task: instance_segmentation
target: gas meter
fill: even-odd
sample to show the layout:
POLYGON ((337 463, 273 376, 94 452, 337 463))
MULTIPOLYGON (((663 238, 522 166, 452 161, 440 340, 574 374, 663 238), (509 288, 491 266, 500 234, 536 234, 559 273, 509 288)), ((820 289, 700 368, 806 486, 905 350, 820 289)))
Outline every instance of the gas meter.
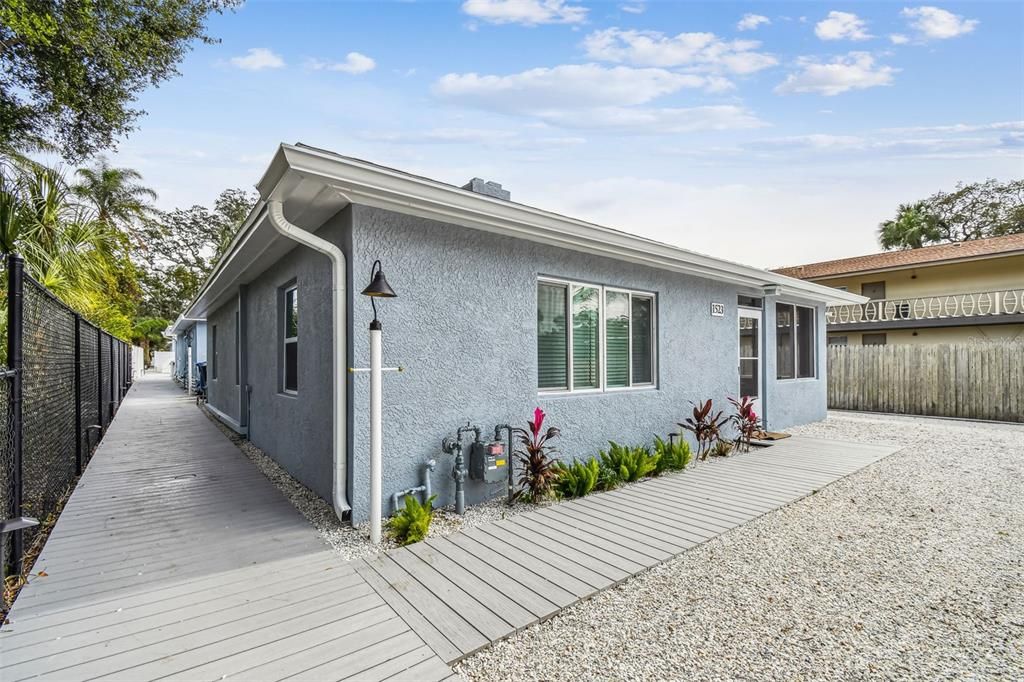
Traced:
POLYGON ((470 477, 474 480, 483 481, 489 483, 497 483, 506 481, 508 464, 507 445, 501 441, 494 441, 489 443, 476 442, 472 444, 470 455, 470 477))

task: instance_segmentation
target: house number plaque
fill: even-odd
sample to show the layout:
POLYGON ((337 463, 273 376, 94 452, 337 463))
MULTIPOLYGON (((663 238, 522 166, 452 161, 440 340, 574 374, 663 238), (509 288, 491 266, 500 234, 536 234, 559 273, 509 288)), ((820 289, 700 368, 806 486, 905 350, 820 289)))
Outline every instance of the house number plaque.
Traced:
POLYGON ((710 307, 711 316, 716 317, 724 317, 725 313, 725 305, 722 303, 711 302, 710 307))

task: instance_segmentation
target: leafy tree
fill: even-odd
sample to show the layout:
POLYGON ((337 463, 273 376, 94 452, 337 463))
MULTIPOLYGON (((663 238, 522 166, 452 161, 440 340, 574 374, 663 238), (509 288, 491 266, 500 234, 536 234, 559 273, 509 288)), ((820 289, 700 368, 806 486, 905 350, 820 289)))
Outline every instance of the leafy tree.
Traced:
POLYGON ((141 283, 143 294, 140 315, 174 319, 194 297, 248 214, 256 199, 254 194, 240 189, 230 189, 222 192, 216 200, 213 209, 198 205, 161 214, 145 223, 141 234, 147 248, 139 254, 142 270, 141 283))
POLYGON ((141 3, 118 0, 4 0, 0 5, 0 150, 54 149, 70 160, 85 158, 99 149, 113 146, 116 138, 130 130, 141 111, 130 106, 147 86, 159 84, 177 74, 177 66, 195 40, 214 42, 203 30, 209 14, 239 5, 239 0, 147 0, 141 3))
POLYGON ((161 350, 165 348, 167 340, 162 333, 170 323, 169 319, 148 317, 136 319, 132 330, 131 337, 132 344, 142 346, 144 357, 144 365, 149 367, 152 363, 152 350, 161 350))
POLYGON ((130 234, 134 233, 136 223, 151 214, 154 210, 151 204, 157 197, 156 192, 141 184, 142 177, 139 172, 128 168, 116 168, 111 166, 106 158, 100 156, 91 168, 80 168, 77 172, 80 181, 71 188, 77 196, 88 201, 95 207, 98 220, 130 234))
POLYGON ((939 192, 924 200, 899 206, 896 218, 879 224, 878 235, 880 245, 887 250, 916 248, 932 244, 966 241, 1010 234, 1024 233, 1024 179, 1003 183, 990 179, 983 182, 957 185, 952 193, 939 192))

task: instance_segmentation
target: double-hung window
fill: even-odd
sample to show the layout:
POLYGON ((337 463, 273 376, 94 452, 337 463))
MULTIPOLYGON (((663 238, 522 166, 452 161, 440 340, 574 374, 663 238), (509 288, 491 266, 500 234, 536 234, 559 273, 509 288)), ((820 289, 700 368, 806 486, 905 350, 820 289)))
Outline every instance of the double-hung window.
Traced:
POLYGON ((655 348, 655 294, 604 286, 549 279, 538 282, 537 315, 538 389, 543 392, 592 391, 611 390, 654 385, 656 355, 655 348))
POLYGON ((815 329, 815 312, 813 308, 788 304, 776 303, 776 335, 777 379, 812 378, 816 377, 816 355, 817 349, 815 329))
POLYGON ((297 289, 294 285, 284 290, 283 340, 282 387, 285 393, 296 393, 298 386, 297 372, 298 340, 298 312, 297 289))

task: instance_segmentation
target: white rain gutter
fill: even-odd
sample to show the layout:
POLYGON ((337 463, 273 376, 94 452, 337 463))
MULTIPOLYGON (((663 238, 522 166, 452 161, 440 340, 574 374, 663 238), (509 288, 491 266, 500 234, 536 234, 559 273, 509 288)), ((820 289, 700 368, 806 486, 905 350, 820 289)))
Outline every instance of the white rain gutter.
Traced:
POLYGON ((335 375, 332 381, 333 401, 333 488, 332 501, 337 517, 342 520, 345 513, 351 510, 347 495, 347 433, 343 425, 347 425, 347 406, 345 361, 347 346, 345 283, 346 279, 346 258, 338 246, 287 221, 284 216, 282 203, 277 200, 267 202, 268 219, 276 231, 285 237, 325 255, 330 259, 332 274, 332 328, 334 342, 332 358, 335 375))

